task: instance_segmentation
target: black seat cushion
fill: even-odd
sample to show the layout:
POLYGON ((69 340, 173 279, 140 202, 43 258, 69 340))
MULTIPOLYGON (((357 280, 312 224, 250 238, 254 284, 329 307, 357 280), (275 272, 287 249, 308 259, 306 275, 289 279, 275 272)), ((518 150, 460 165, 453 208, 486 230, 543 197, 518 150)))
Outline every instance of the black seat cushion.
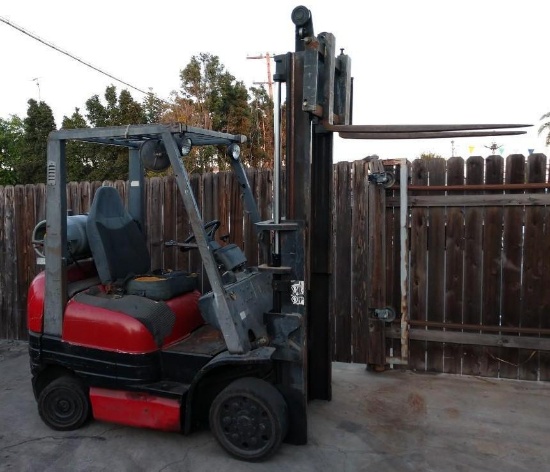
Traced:
POLYGON ((89 213, 87 224, 87 234, 89 243, 100 279, 103 284, 109 285, 136 275, 149 273, 150 267, 150 257, 145 238, 139 227, 126 210, 117 190, 112 187, 100 187, 97 191, 89 213))
POLYGON ((197 285, 197 277, 181 271, 158 275, 150 273, 150 258, 145 237, 137 224, 126 210, 117 190, 112 187, 100 187, 97 191, 89 213, 86 230, 89 244, 101 282, 105 285, 112 285, 129 294, 138 295, 157 300, 166 300, 195 289, 197 285))

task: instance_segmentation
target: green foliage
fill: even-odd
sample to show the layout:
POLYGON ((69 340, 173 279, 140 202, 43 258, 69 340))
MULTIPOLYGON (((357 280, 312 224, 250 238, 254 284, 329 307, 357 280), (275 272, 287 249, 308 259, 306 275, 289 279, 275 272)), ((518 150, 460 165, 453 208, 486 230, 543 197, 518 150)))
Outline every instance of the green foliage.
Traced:
MULTIPOLYGON (((62 127, 68 129, 94 127, 118 126, 132 124, 142 124, 147 122, 147 114, 144 106, 137 102, 127 90, 122 90, 118 95, 115 85, 107 86, 104 96, 104 103, 96 94, 86 101, 87 121, 77 108, 71 117, 64 116, 62 127)), ((67 144, 68 179, 73 180, 108 180, 127 179, 128 173, 128 149, 93 144, 73 142, 67 144)))
MULTIPOLYGON (((67 181, 83 181, 88 179, 92 173, 95 165, 97 165, 96 159, 97 147, 91 144, 82 142, 68 141, 66 144, 67 181)), ((79 108, 75 108, 74 112, 70 117, 64 116, 62 124, 62 129, 70 129, 89 128, 88 123, 81 113, 79 108)))
POLYGON ((419 157, 419 159, 425 160, 429 160, 438 158, 442 158, 442 156, 438 154, 431 152, 423 152, 419 157))
POLYGON ((49 133, 57 128, 55 122, 51 108, 44 102, 31 99, 28 103, 27 115, 23 122, 24 135, 22 145, 21 159, 16 160, 13 165, 16 183, 24 184, 45 182, 46 172, 47 140, 49 133))
POLYGON ((7 120, 0 118, 0 185, 15 185, 17 181, 14 169, 16 163, 22 159, 22 148, 24 136, 24 128, 22 119, 15 115, 13 115, 7 120))
POLYGON ((152 92, 149 92, 145 98, 143 102, 143 107, 147 124, 148 123, 157 123, 161 122, 162 115, 166 107, 162 100, 158 99, 152 92))
POLYGON ((272 166, 274 149, 273 126, 273 102, 264 87, 258 88, 253 87, 249 90, 252 94, 252 100, 250 103, 250 126, 247 135, 249 139, 245 147, 246 161, 252 167, 259 168, 263 168, 272 166))

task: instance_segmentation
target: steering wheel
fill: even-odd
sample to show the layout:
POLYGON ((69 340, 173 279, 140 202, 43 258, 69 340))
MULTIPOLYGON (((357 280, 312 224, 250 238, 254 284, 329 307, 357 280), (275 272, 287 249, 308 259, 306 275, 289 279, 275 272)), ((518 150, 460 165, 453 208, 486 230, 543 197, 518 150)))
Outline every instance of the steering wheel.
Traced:
MULTIPOLYGON (((210 241, 214 240, 215 233, 219 228, 221 226, 221 222, 218 220, 212 220, 204 225, 204 230, 207 236, 207 239, 210 241)), ((185 244, 189 244, 196 240, 195 234, 190 234, 184 241, 185 244)), ((191 248, 181 248, 184 250, 187 250, 191 248)))

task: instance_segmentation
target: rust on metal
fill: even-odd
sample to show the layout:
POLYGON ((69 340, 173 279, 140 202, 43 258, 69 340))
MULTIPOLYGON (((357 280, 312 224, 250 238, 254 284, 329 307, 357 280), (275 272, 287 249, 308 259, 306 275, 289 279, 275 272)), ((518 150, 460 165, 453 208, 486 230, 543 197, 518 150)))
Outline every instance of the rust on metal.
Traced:
POLYGON ((509 326, 496 326, 472 324, 466 324, 442 322, 415 320, 409 320, 409 324, 412 326, 416 326, 432 328, 453 329, 484 331, 494 332, 513 333, 533 334, 550 335, 550 329, 538 328, 513 327, 509 326))
POLYGON ((189 353, 207 355, 214 355, 226 349, 225 341, 221 332, 210 325, 205 325, 196 330, 186 339, 173 348, 172 349, 189 353))
MULTIPOLYGON (((550 188, 550 183, 524 183, 522 184, 479 184, 471 185, 473 184, 457 185, 434 185, 430 186, 418 185, 409 185, 407 189, 410 191, 473 191, 477 190, 481 191, 488 190, 517 190, 540 189, 550 188)), ((399 190, 399 185, 394 185, 391 189, 399 190)))

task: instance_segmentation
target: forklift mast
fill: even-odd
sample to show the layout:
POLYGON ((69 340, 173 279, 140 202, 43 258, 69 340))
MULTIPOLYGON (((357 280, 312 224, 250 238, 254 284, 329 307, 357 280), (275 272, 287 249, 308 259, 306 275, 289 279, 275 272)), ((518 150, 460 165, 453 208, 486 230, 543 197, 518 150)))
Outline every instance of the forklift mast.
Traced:
POLYGON ((331 348, 329 326, 330 289, 332 272, 330 256, 331 248, 331 218, 333 147, 333 133, 321 126, 326 123, 348 125, 351 121, 351 60, 346 54, 335 55, 335 37, 330 33, 322 33, 315 37, 311 12, 305 6, 297 6, 290 16, 295 26, 295 51, 275 57, 276 67, 274 78, 278 90, 275 107, 276 151, 274 167, 274 209, 278 209, 280 214, 274 214, 274 224, 278 226, 271 264, 289 268, 289 275, 278 275, 278 283, 289 290, 278 297, 281 312, 299 312, 304 318, 305 334, 304 393, 308 399, 331 400, 331 348), (286 154, 284 164, 286 171, 286 190, 281 192, 280 171, 282 164, 279 154, 281 137, 279 133, 281 92, 284 83, 286 94, 286 154), (284 195, 284 201, 280 201, 278 193, 284 195))

